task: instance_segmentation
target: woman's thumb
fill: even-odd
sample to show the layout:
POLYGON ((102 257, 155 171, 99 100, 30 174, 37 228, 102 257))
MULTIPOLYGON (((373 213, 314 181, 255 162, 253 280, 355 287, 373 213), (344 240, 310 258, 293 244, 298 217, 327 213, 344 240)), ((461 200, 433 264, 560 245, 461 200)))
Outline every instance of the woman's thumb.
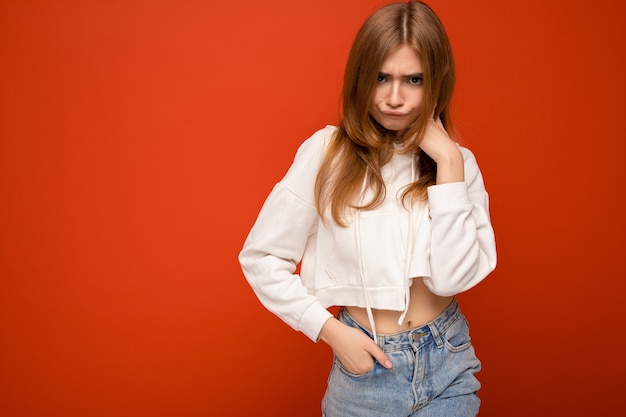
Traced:
POLYGON ((391 369, 393 365, 391 361, 387 355, 376 345, 374 345, 374 349, 373 350, 369 352, 377 361, 387 369, 391 369))

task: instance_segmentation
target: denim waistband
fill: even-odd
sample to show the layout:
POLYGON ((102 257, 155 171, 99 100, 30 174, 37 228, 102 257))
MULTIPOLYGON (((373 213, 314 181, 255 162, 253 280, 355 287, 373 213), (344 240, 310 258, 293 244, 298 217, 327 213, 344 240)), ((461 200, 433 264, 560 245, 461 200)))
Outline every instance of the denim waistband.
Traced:
MULTIPOLYGON (((443 346, 443 341, 440 335, 443 333, 462 316, 462 314, 457 301, 454 298, 450 305, 436 318, 432 321, 420 327, 396 333, 388 334, 377 334, 376 344, 385 352, 414 348, 416 344, 424 344, 433 340, 439 346, 443 346)), ((374 337, 372 332, 360 324, 349 314, 344 307, 339 312, 338 319, 346 325, 359 329, 373 339, 374 337)))

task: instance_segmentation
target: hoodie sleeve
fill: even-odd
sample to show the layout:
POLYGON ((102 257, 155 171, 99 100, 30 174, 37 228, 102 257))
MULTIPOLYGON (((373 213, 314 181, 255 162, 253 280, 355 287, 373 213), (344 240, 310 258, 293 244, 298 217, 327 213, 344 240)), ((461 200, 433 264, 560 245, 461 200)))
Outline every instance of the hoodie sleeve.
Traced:
POLYGON ((297 266, 301 260, 309 237, 314 232, 318 217, 314 201, 314 186, 326 139, 330 132, 327 128, 319 131, 301 145, 293 163, 286 175, 274 188, 265 202, 249 234, 239 255, 239 260, 245 276, 257 296, 263 305, 293 328, 302 332, 313 341, 317 341, 322 327, 332 315, 318 300, 315 296, 310 295, 302 283, 299 275, 295 273, 297 266))
POLYGON ((451 296, 470 289, 482 280, 495 268, 497 259, 494 232, 490 221, 488 195, 485 189, 483 179, 474 156, 467 148, 460 147, 464 158, 465 182, 460 182, 435 185, 428 188, 428 193, 431 222, 431 236, 430 255, 431 275, 424 278, 424 283, 433 293, 443 296, 451 296))

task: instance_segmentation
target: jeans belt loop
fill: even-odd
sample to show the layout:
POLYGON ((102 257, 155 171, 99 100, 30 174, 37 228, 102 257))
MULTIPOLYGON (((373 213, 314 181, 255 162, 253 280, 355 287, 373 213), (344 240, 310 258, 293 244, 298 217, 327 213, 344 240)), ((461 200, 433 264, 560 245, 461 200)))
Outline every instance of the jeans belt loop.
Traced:
POLYGON ((435 324, 431 322, 432 323, 428 323, 428 325, 431 331, 433 338, 433 339, 436 343, 438 348, 442 348, 444 346, 442 337, 441 336, 435 324))

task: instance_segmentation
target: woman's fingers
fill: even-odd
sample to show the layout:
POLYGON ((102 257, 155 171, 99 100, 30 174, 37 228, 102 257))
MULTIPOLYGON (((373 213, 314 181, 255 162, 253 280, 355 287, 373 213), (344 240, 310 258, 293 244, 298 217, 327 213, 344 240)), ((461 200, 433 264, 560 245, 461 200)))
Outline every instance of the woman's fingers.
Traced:
POLYGON ((383 366, 388 369, 392 368, 393 365, 391 361, 387 355, 375 344, 374 343, 373 347, 368 350, 371 356, 372 356, 383 366))

